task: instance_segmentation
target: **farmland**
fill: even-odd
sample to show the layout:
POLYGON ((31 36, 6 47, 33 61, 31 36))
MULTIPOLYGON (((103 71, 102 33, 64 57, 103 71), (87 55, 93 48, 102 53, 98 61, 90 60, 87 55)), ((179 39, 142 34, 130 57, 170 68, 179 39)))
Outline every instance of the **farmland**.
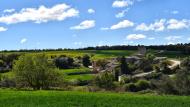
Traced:
POLYGON ((22 91, 4 90, 0 90, 0 106, 3 107, 37 107, 35 106, 42 107, 189 107, 190 105, 190 97, 181 96, 167 96, 147 95, 143 95, 128 93, 108 93, 110 92, 104 93, 99 93, 79 92, 59 91, 22 91))
MULTIPOLYGON (((5 72, 0 73, 2 78, 2 88, 0 88, 0 107, 23 107, 37 107, 35 106, 42 107, 95 107, 154 107, 190 107, 190 97, 186 96, 180 96, 168 95, 163 92, 163 96, 157 94, 161 91, 154 87, 152 81, 147 78, 154 79, 158 83, 160 83, 158 78, 151 73, 153 71, 148 71, 142 67, 149 65, 154 69, 156 66, 160 67, 161 62, 156 63, 152 64, 154 62, 148 54, 155 55, 154 59, 158 57, 167 57, 166 62, 171 62, 168 60, 174 59, 180 61, 179 59, 187 56, 180 53, 166 51, 168 52, 160 53, 154 50, 148 50, 145 56, 142 56, 142 59, 137 59, 136 64, 142 64, 141 68, 137 68, 130 73, 131 77, 135 77, 135 75, 144 75, 140 78, 131 78, 125 77, 130 80, 123 83, 115 79, 110 79, 109 75, 115 75, 113 71, 108 71, 108 76, 103 69, 98 72, 94 72, 92 63, 88 66, 84 66, 83 60, 85 55, 88 55, 91 62, 98 62, 97 68, 99 66, 105 68, 109 68, 108 64, 117 64, 116 69, 121 66, 118 60, 122 55, 124 59, 130 56, 135 56, 139 51, 119 50, 67 50, 63 51, 54 51, 32 52, 2 52, 1 54, 6 55, 2 59, 12 54, 19 54, 22 58, 23 54, 32 55, 29 57, 34 57, 37 55, 45 55, 48 62, 54 63, 56 68, 61 75, 63 75, 60 80, 63 79, 62 83, 55 87, 50 87, 50 90, 39 89, 41 90, 36 90, 29 86, 24 87, 20 88, 20 89, 16 87, 15 76, 14 70, 10 70, 5 72), (56 65, 55 61, 59 59, 62 60, 63 65, 56 65), (100 78, 96 81, 102 85, 95 84, 95 79, 99 76, 102 76, 107 78, 100 78), (74 60, 73 61, 70 67, 67 62, 69 58, 74 60), (144 65, 138 61, 142 61, 151 62, 144 65), (65 67, 64 63, 69 68, 58 68, 61 66, 65 67), (106 84, 111 81, 110 87, 106 84), (144 74, 150 74, 148 78, 144 74), (179 55, 176 58, 175 54, 179 55), (137 93, 130 93, 135 92, 137 93), (144 93, 146 94, 139 94, 144 93), (117 58, 117 60, 114 59, 117 58), (132 88, 129 87, 132 86, 132 88)), ((167 75, 172 74, 174 77, 176 74, 176 69, 172 70, 161 71, 161 69, 154 74, 159 76, 159 74, 167 75)), ((19 59, 15 59, 15 61, 19 61, 19 59)), ((131 65, 136 63, 130 63, 131 65)), ((3 60, 6 62, 7 60, 3 60)))
POLYGON ((77 57, 82 56, 86 54, 88 54, 92 56, 92 59, 97 60, 95 59, 110 58, 121 56, 128 56, 133 54, 138 51, 124 50, 64 50, 62 51, 52 51, 36 52, 1 52, 0 54, 28 54, 26 53, 35 54, 33 53, 37 54, 36 53, 40 54, 42 53, 48 55, 49 57, 52 56, 56 56, 65 55, 71 57, 77 57))

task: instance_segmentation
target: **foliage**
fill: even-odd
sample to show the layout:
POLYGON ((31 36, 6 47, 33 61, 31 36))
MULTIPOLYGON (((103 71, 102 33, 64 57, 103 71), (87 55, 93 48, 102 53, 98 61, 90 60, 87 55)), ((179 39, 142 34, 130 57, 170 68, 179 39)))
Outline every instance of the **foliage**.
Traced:
POLYGON ((147 53, 149 54, 146 54, 146 59, 151 62, 154 60, 155 56, 155 55, 151 53, 147 53))
POLYGON ((3 60, 0 60, 0 67, 4 67, 4 65, 5 65, 3 60))
POLYGON ((82 59, 83 65, 83 66, 87 67, 91 65, 90 57, 88 55, 84 55, 82 59))
POLYGON ((120 77, 120 84, 123 84, 131 82, 132 78, 130 77, 132 76, 122 75, 120 77))
POLYGON ((176 83, 176 89, 180 95, 190 95, 190 72, 187 68, 183 68, 179 70, 178 69, 176 76, 175 85, 176 83))
POLYGON ((106 64, 109 62, 105 59, 100 59, 96 61, 96 66, 100 67, 102 69, 106 69, 105 66, 106 68, 106 64))
POLYGON ((166 94, 177 94, 178 93, 175 86, 175 81, 169 78, 169 77, 165 75, 163 76, 162 76, 160 80, 152 80, 151 83, 152 88, 157 90, 159 93, 166 94))
POLYGON ((160 71, 165 74, 172 74, 174 72, 168 67, 170 64, 167 60, 162 62, 161 61, 160 67, 160 71))
POLYGON ((130 74, 131 73, 128 67, 128 64, 127 64, 125 56, 122 56, 120 60, 120 68, 121 74, 130 74))
POLYGON ((99 87, 101 88, 105 88, 106 90, 110 90, 114 88, 114 79, 115 79, 113 74, 106 71, 107 72, 103 72, 97 75, 94 79, 94 84, 99 87))
POLYGON ((34 55, 27 54, 20 57, 19 60, 16 61, 13 68, 13 72, 15 72, 17 85, 22 86, 28 86, 33 88, 34 89, 47 89, 51 87, 52 86, 56 85, 60 80, 60 75, 57 71, 55 67, 52 62, 49 62, 47 58, 44 54, 39 54, 34 56, 34 55))
POLYGON ((73 67, 74 66, 73 61, 74 63, 74 59, 70 57, 62 56, 59 57, 54 60, 56 67, 60 68, 61 69, 68 69, 73 67))
POLYGON ((138 91, 145 90, 149 88, 150 88, 150 84, 149 81, 145 80, 138 80, 136 84, 138 91))

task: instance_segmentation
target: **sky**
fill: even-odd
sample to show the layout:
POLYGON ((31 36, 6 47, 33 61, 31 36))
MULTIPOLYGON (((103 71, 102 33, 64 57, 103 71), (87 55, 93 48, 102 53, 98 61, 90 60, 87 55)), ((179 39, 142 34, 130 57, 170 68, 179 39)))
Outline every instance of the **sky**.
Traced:
POLYGON ((79 48, 91 46, 116 45, 156 45, 165 44, 188 43, 190 42, 190 0, 13 0, 0 0, 0 50, 30 49, 65 48, 79 48))

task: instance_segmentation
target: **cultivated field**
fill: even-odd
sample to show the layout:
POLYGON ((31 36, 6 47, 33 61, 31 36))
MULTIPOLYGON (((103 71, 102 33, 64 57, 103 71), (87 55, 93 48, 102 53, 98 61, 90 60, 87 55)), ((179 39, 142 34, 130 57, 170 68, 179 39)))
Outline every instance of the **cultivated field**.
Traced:
POLYGON ((97 93, 81 92, 77 92, 57 91, 16 91, 4 90, 0 90, 0 107, 189 107, 190 105, 190 97, 181 96, 167 96, 147 95, 142 95, 127 93, 123 94, 123 93, 116 94, 118 93, 97 93))

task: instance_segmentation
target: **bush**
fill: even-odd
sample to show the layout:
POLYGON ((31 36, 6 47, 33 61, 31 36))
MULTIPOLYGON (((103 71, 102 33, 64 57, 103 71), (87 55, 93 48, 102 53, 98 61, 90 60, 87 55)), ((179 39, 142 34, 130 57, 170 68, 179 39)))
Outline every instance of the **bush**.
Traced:
POLYGON ((131 74, 130 70, 129 69, 128 64, 127 64, 125 56, 122 56, 120 59, 120 70, 121 74, 131 74))
POLYGON ((190 71, 185 68, 181 68, 183 69, 177 71, 176 77, 175 81, 176 87, 177 90, 180 95, 190 95, 190 71))
POLYGON ((160 71, 165 74, 172 74, 173 72, 168 66, 170 65, 168 61, 166 61, 168 60, 164 61, 161 63, 160 64, 160 71))
POLYGON ((138 89, 135 83, 129 83, 127 84, 126 84, 123 86, 125 90, 125 91, 136 92, 138 91, 138 89))
POLYGON ((148 80, 155 79, 159 79, 162 75, 162 73, 160 72, 153 72, 149 74, 144 77, 144 78, 148 80))
POLYGON ((95 77, 94 81, 93 81, 95 85, 101 88, 103 88, 107 90, 110 90, 114 88, 114 79, 115 79, 113 74, 108 72, 104 72, 102 73, 101 73, 95 77))
POLYGON ((2 79, 0 79, 0 87, 6 87, 7 88, 16 87, 16 84, 14 79, 11 79, 6 77, 2 77, 2 79))
POLYGON ((152 88, 157 90, 159 92, 157 93, 166 94, 177 94, 178 93, 175 87, 175 81, 174 81, 168 77, 166 76, 164 76, 160 79, 162 80, 152 80, 151 82, 151 86, 152 88))
POLYGON ((62 80, 61 76, 57 71, 56 67, 54 66, 52 62, 49 62, 47 57, 45 55, 41 54, 31 55, 32 54, 28 54, 21 56, 15 63, 13 69, 14 74, 15 72, 16 78, 17 86, 22 86, 20 87, 26 86, 30 87, 34 89, 48 89, 51 87, 55 86, 62 80))
POLYGON ((83 66, 87 67, 91 65, 90 57, 88 55, 84 55, 82 59, 83 65, 83 66))
POLYGON ((119 80, 120 84, 123 84, 131 82, 132 79, 131 76, 123 75, 121 76, 120 77, 120 82, 119 80))
POLYGON ((0 67, 4 67, 4 61, 2 60, 0 60, 0 67))
POLYGON ((74 64, 74 59, 69 57, 63 56, 61 56, 57 58, 54 60, 54 62, 57 68, 58 67, 60 69, 68 69, 73 67, 74 66, 73 62, 74 64))
POLYGON ((149 88, 150 88, 150 84, 149 81, 145 80, 139 80, 136 84, 136 86, 138 90, 138 91, 145 90, 149 88))

